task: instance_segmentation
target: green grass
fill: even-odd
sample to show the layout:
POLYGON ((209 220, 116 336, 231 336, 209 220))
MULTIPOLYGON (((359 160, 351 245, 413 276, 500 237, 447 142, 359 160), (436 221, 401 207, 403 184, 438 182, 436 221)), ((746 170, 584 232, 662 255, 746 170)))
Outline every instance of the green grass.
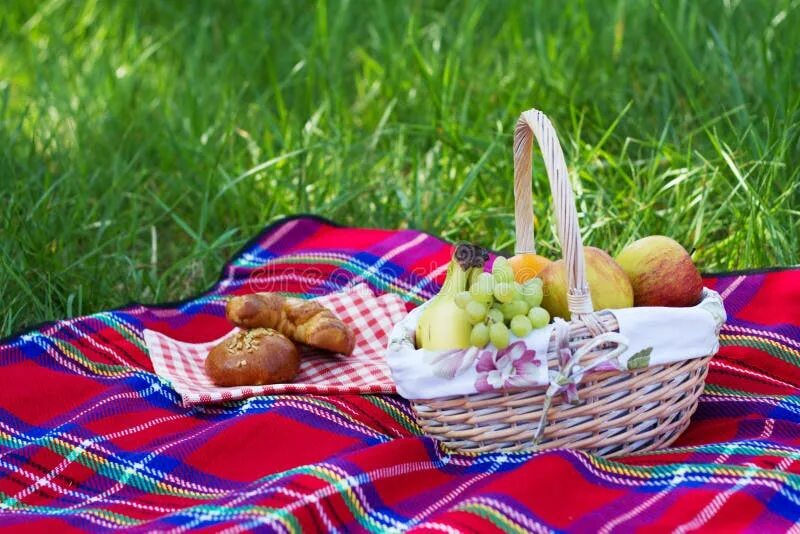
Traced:
MULTIPOLYGON (((668 233, 692 250, 702 270, 798 264, 800 195, 800 2, 786 1, 449 2, 372 0, 301 2, 26 1, 7 0, 0 17, 0 336, 39 321, 92 312, 134 300, 152 302, 185 297, 212 284, 226 258, 264 225, 285 214, 313 212, 351 225, 419 228, 452 239, 470 240, 510 252, 513 246, 511 132, 519 111, 535 106, 550 114, 559 132, 573 177, 586 242, 616 252, 635 236, 668 233)), ((545 254, 557 256, 545 175, 538 160, 534 185, 538 243, 545 254)))

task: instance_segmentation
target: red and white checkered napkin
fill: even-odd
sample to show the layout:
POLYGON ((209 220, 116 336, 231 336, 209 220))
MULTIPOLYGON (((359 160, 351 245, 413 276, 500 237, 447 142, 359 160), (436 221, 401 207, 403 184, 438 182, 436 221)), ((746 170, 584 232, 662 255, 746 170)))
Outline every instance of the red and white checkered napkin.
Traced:
POLYGON ((205 374, 204 363, 210 349, 232 334, 236 329, 221 338, 202 343, 189 343, 174 339, 156 331, 144 330, 144 337, 156 374, 167 379, 181 396, 184 405, 220 402, 245 398, 256 395, 288 393, 331 394, 395 393, 396 389, 384 357, 388 337, 394 324, 402 320, 407 311, 400 296, 390 293, 377 297, 366 284, 360 284, 345 291, 322 296, 315 300, 331 310, 353 330, 356 336, 356 344, 352 356, 344 357, 304 347, 299 374, 292 383, 244 387, 216 387, 205 374))

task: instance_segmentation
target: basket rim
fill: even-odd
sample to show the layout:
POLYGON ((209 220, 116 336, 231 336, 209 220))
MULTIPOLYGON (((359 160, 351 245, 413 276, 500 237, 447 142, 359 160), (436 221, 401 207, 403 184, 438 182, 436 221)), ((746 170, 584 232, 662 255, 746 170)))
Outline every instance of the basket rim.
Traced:
MULTIPOLYGON (((664 363, 699 358, 717 350, 719 343, 719 330, 725 318, 724 306, 718 293, 706 287, 702 301, 695 306, 683 308, 649 307, 597 311, 597 319, 605 332, 598 337, 578 318, 567 323, 561 320, 569 331, 560 335, 568 340, 556 343, 557 324, 551 324, 533 331, 523 339, 512 335, 512 344, 522 342, 547 360, 537 364, 540 369, 533 382, 527 381, 516 387, 492 387, 494 391, 516 391, 545 388, 552 384, 554 376, 565 364, 564 355, 557 352, 557 345, 571 353, 584 351, 572 365, 579 364, 584 376, 580 376, 575 384, 591 379, 601 372, 623 372, 640 367, 650 367, 664 363), (646 332, 640 336, 630 335, 631 317, 640 317, 649 310, 657 319, 657 323, 685 326, 689 324, 696 329, 694 338, 702 343, 683 344, 684 337, 659 334, 661 338, 670 338, 672 344, 653 345, 655 353, 641 361, 633 361, 638 354, 634 349, 652 341, 646 332), (621 342, 626 344, 617 354, 611 354, 621 342), (627 336, 620 336, 620 324, 627 336), (681 349, 691 350, 683 353, 673 351, 681 349), (668 351, 669 359, 663 358, 668 351)), ((393 328, 386 357, 401 396, 409 400, 443 398, 472 394, 481 394, 482 390, 465 383, 437 378, 433 362, 447 357, 455 352, 474 350, 478 353, 466 357, 479 358, 487 352, 498 362, 502 351, 489 344, 483 349, 430 350, 415 347, 416 320, 428 304, 427 302, 413 310, 393 328), (424 385, 416 381, 429 378, 435 382, 424 385), (434 394, 426 394, 429 388, 434 394)), ((473 360, 451 377, 464 373, 473 377, 477 371, 473 360)))

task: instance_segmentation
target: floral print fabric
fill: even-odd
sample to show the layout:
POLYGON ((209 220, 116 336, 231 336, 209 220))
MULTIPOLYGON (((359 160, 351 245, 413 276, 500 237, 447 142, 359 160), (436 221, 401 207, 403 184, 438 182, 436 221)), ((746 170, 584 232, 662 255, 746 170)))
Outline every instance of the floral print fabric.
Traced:
POLYGON ((476 366, 478 377, 475 383, 475 387, 478 392, 484 392, 504 389, 536 386, 539 373, 538 367, 543 364, 542 360, 536 358, 536 351, 527 347, 522 340, 512 343, 504 349, 498 351, 492 350, 484 350, 479 355, 476 366))

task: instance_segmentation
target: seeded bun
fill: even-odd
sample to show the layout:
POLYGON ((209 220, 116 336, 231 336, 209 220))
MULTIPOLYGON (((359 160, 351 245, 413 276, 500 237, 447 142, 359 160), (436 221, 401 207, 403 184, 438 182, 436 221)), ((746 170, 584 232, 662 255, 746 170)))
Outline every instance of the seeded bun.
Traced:
POLYGON ((293 342, 277 331, 265 328, 256 328, 239 331, 226 339, 210 351, 205 363, 206 373, 216 386, 241 386, 274 384, 291 382, 299 372, 300 358, 298 351, 293 342))

